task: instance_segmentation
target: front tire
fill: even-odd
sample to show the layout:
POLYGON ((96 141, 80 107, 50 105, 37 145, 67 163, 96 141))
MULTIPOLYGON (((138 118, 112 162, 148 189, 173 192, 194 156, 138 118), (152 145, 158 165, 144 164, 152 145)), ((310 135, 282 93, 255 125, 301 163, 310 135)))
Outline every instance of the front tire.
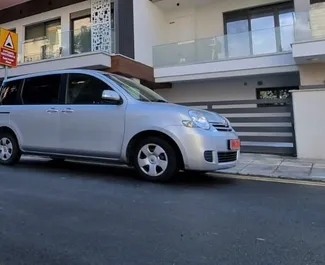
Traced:
POLYGON ((163 182, 171 180, 172 178, 178 170, 178 166, 177 155, 176 150, 165 140, 158 137, 149 137, 143 140, 138 143, 135 147, 133 158, 133 164, 139 176, 144 179, 149 181, 158 182, 163 182))
POLYGON ((12 133, 8 132, 1 132, 0 135, 0 164, 5 165, 13 165, 19 162, 19 161, 21 157, 21 153, 19 147, 18 142, 16 138, 12 133))

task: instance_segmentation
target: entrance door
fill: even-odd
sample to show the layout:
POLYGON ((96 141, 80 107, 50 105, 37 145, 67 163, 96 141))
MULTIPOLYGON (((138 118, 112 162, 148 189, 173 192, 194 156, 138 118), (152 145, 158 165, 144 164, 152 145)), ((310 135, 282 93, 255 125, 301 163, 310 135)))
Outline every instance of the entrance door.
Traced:
POLYGON ((65 154, 96 157, 111 158, 120 158, 124 134, 124 122, 126 104, 119 105, 115 104, 110 104, 101 100, 103 90, 112 90, 106 83, 93 76, 86 74, 69 74, 66 95, 66 101, 61 116, 61 126, 60 136, 62 149, 65 154))

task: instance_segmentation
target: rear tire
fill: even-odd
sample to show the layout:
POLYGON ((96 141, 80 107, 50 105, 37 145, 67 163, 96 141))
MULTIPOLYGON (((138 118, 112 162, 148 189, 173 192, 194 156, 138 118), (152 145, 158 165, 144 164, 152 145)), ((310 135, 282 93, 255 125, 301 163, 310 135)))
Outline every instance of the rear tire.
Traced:
POLYGON ((179 167, 179 161, 177 161, 177 153, 175 149, 165 140, 158 137, 149 137, 146 139, 144 139, 138 142, 135 146, 133 158, 133 164, 139 176, 143 179, 154 182, 165 182, 171 180, 178 171, 179 167))
POLYGON ((4 131, 6 132, 0 132, 0 164, 5 165, 13 165, 19 162, 19 161, 21 157, 21 152, 16 138, 12 133, 4 131))

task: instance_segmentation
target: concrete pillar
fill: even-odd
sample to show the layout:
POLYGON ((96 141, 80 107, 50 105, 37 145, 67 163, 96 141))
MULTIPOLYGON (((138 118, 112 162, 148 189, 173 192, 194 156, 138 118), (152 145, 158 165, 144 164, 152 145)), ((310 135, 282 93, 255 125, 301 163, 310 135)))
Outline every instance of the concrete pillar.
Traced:
POLYGON ((295 41, 297 42, 302 41, 311 40, 312 36, 312 33, 310 25, 310 0, 294 0, 294 5, 296 17, 295 28, 295 41))
POLYGON ((325 85, 324 88, 314 89, 309 89, 293 91, 292 94, 294 115, 295 133, 297 153, 298 158, 307 159, 325 159, 325 143, 324 139, 325 123, 325 116, 321 114, 324 112, 325 92, 325 85), (311 107, 306 107, 307 102, 311 107))
POLYGON ((24 62, 24 49, 25 31, 25 27, 21 25, 17 25, 16 30, 17 35, 18 33, 18 62, 19 64, 24 62))
POLYGON ((111 0, 91 0, 91 12, 92 28, 91 32, 92 36, 92 51, 103 51, 108 53, 112 53, 112 40, 111 17, 111 0))
MULTIPOLYGON (((143 9, 143 6, 141 6, 140 0, 114 0, 114 13, 115 49, 115 53, 121 54, 130 58, 135 59, 135 39, 134 31, 135 29, 134 16, 135 6, 139 10, 143 10, 142 13, 151 12, 151 10, 143 9), (134 5, 137 4, 137 6, 134 5)), ((148 23, 142 15, 145 27, 141 28, 142 31, 147 32, 144 34, 152 34, 148 32, 146 27, 151 26, 149 21, 148 23)), ((149 50, 147 46, 139 48, 147 51, 147 53, 151 53, 152 46, 149 50)), ((145 0, 141 0, 141 2, 147 2, 145 0)), ((152 4, 149 0, 147 3, 152 4)), ((153 16, 153 14, 149 14, 153 16)))
POLYGON ((70 55, 71 51, 71 26, 70 13, 63 13, 61 16, 61 42, 62 52, 62 56, 66 56, 70 55))

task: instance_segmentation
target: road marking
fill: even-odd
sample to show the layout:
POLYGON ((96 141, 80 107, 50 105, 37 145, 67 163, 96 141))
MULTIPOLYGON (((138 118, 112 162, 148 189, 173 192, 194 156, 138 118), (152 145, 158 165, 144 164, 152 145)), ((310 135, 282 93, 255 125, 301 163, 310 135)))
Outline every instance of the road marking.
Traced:
POLYGON ((269 177, 249 176, 240 175, 228 174, 221 174, 217 173, 216 176, 220 177, 236 179, 243 180, 249 180, 267 182, 271 182, 287 184, 292 184, 301 185, 314 186, 325 187, 325 182, 318 181, 314 180, 299 180, 293 179, 275 178, 269 177))

